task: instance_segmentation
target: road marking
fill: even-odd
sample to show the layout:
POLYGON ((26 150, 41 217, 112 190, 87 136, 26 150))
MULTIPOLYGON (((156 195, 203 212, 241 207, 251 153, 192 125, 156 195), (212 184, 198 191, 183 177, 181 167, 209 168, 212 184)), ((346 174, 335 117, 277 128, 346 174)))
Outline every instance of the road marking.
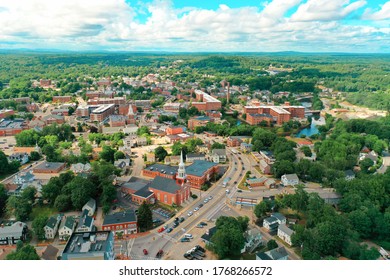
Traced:
POLYGON ((131 239, 128 243, 127 249, 127 253, 128 257, 129 257, 133 246, 135 241, 135 237, 134 239, 131 239))

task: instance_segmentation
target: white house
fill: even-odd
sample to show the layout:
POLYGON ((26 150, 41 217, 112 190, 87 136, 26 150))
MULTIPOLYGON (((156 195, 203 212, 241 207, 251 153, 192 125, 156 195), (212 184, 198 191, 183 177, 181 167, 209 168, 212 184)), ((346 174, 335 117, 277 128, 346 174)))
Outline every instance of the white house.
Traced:
POLYGON ((66 240, 71 236, 75 229, 76 225, 76 221, 74 217, 72 216, 67 216, 62 222, 59 229, 59 236, 60 240, 66 240))
POLYGON ((282 239, 284 241, 291 246, 292 245, 291 238, 291 237, 294 232, 294 231, 289 228, 284 224, 280 224, 278 228, 278 234, 277 232, 278 237, 282 239))
POLYGON ((226 149, 214 149, 211 154, 211 158, 214 163, 222 163, 226 162, 227 158, 226 153, 226 149))
POLYGON ((294 186, 299 184, 299 179, 297 175, 295 174, 286 174, 281 176, 281 180, 284 186, 294 186))
POLYGON ((79 163, 75 164, 72 164, 70 168, 70 170, 74 172, 75 173, 86 173, 91 171, 91 167, 90 163, 82 164, 83 163, 79 163))
POLYGON ((282 214, 278 213, 272 213, 270 217, 264 219, 263 222, 263 227, 270 231, 276 231, 279 225, 284 224, 286 223, 286 219, 282 214))
POLYGON ((48 239, 54 239, 57 233, 61 220, 61 216, 59 215, 55 216, 51 216, 48 220, 44 228, 45 232, 45 238, 48 239))
POLYGON ((96 200, 92 198, 82 207, 82 211, 87 210, 88 214, 88 216, 93 216, 96 210, 96 200))
POLYGON ((17 153, 10 155, 8 158, 8 160, 9 162, 16 161, 20 162, 21 165, 26 164, 28 161, 29 163, 29 157, 27 153, 17 153))
POLYGON ((93 230, 93 225, 94 219, 93 217, 88 215, 88 210, 86 209, 84 210, 83 211, 82 215, 79 219, 78 225, 76 229, 76 232, 89 232, 93 230))
POLYGON ((288 254, 285 248, 283 247, 279 247, 272 250, 268 251, 264 253, 261 252, 256 254, 256 260, 287 260, 288 258, 288 254))

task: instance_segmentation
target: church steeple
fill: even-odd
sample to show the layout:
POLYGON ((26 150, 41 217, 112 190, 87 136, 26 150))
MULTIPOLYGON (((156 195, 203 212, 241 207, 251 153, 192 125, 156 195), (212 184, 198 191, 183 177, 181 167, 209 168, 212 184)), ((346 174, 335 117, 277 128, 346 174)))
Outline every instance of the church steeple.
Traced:
POLYGON ((181 151, 181 157, 178 170, 178 174, 177 174, 176 178, 184 181, 186 177, 185 169, 185 165, 183 157, 183 151, 181 151))

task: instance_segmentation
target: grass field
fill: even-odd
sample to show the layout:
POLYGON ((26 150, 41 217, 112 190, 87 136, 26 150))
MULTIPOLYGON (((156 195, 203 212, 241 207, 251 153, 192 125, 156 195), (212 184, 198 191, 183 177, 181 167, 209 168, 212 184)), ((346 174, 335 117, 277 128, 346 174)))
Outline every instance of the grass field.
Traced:
POLYGON ((41 215, 45 215, 49 217, 52 215, 56 214, 59 212, 54 208, 53 208, 46 206, 35 206, 33 209, 31 216, 31 220, 34 220, 34 218, 41 215))

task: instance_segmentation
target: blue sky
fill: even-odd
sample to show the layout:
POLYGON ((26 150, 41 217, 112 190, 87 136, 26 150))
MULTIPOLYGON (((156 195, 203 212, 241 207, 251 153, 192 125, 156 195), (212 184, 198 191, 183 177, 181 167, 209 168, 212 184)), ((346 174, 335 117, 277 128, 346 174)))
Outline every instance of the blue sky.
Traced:
POLYGON ((370 53, 375 52, 390 53, 390 0, 270 0, 266 1, 250 0, 150 0, 146 1, 132 0, 16 0, 0 0, 0 48, 7 49, 12 48, 53 49, 81 51, 87 50, 132 51, 198 51, 235 52, 240 51, 261 52, 284 51, 320 52, 355 52, 370 53))

